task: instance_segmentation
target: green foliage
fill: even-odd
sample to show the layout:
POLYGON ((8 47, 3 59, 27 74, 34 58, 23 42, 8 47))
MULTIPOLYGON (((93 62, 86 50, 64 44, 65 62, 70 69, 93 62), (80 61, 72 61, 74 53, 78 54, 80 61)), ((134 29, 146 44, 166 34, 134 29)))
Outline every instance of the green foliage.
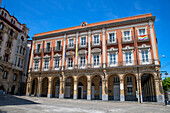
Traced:
POLYGON ((163 89, 165 91, 166 91, 170 90, 170 77, 167 78, 167 76, 163 81, 162 79, 163 89))

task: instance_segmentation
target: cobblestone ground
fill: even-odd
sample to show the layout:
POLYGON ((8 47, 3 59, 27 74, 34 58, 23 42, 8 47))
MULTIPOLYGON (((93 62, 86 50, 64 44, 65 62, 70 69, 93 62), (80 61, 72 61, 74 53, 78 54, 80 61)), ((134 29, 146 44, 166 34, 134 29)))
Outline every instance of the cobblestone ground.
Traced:
POLYGON ((107 113, 170 113, 170 106, 156 105, 152 104, 154 103, 144 104, 140 104, 136 102, 117 102, 109 101, 105 102, 101 101, 92 101, 82 100, 62 99, 50 98, 46 98, 38 97, 40 98, 35 97, 19 96, 4 95, 0 95, 0 113, 56 113, 54 112, 61 113, 107 113))

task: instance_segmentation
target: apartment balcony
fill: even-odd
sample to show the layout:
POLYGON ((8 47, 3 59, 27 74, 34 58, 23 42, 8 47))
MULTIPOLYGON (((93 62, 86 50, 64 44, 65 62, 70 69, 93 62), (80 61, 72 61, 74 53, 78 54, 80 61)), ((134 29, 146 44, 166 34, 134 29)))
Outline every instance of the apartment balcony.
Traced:
POLYGON ((33 53, 36 54, 41 54, 41 49, 35 49, 33 53))
POLYGON ((102 41, 99 41, 99 43, 97 43, 93 41, 92 43, 91 41, 91 47, 101 47, 102 45, 102 41))
POLYGON ((137 38, 137 42, 149 42, 150 40, 150 35, 144 35, 142 36, 137 36, 136 40, 137 38))
POLYGON ((72 45, 66 45, 66 50, 74 50, 76 47, 75 43, 74 45, 70 46, 72 45))
POLYGON ((134 42, 132 37, 131 36, 129 40, 128 41, 127 37, 122 37, 121 42, 123 44, 133 44, 134 42))
POLYGON ((51 53, 51 48, 47 48, 43 49, 43 52, 46 53, 51 53))
POLYGON ((87 43, 84 45, 83 45, 79 43, 78 46, 79 49, 86 48, 88 48, 88 43, 87 43))
POLYGON ((57 47, 53 47, 53 51, 55 52, 59 52, 62 51, 62 46, 55 46, 57 47))
POLYGON ((118 45, 118 39, 114 40, 116 41, 111 42, 108 40, 106 40, 106 42, 107 46, 118 45))

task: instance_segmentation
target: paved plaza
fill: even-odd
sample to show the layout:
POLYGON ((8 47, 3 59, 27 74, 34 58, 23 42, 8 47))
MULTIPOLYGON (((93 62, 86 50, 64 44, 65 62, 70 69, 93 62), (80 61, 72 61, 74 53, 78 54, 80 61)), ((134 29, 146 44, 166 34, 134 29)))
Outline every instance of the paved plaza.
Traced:
POLYGON ((153 103, 146 103, 140 104, 136 102, 124 102, 106 101, 108 102, 100 101, 95 101, 80 100, 64 99, 36 97, 18 96, 4 95, 0 95, 0 113, 55 113, 55 112, 59 113, 63 112, 61 113, 169 113, 170 109, 170 106, 157 105, 153 103))

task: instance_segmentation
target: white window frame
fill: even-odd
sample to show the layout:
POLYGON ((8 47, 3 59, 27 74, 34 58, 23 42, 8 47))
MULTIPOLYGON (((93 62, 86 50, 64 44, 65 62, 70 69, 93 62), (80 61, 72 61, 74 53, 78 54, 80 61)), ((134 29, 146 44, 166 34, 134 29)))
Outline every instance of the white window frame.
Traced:
POLYGON ((38 44, 40 44, 40 53, 41 51, 42 46, 41 48, 42 44, 42 43, 37 43, 36 46, 36 53, 38 49, 38 44))
POLYGON ((85 68, 86 68, 87 60, 85 55, 80 55, 79 58, 79 63, 80 67, 78 68, 82 68, 80 69, 85 68), (81 66, 80 62, 81 64, 81 57, 85 57, 85 62, 84 66, 81 66))
POLYGON ((53 57, 53 62, 54 66, 53 64, 54 68, 53 66, 54 70, 59 70, 61 65, 61 57, 55 57, 54 59, 53 57), (55 68, 56 60, 57 59, 59 59, 59 67, 57 68, 56 66, 55 68))
POLYGON ((43 70, 45 71, 49 70, 50 66, 50 58, 44 58, 43 61, 43 70), (48 60, 48 68, 46 70, 45 67, 45 60, 48 60))
POLYGON ((132 41, 132 38, 131 33, 132 29, 124 29, 126 30, 122 30, 123 42, 132 41), (130 39, 129 40, 125 40, 126 35, 125 37, 124 32, 126 32, 129 31, 129 35, 130 39))
POLYGON ((69 38, 68 41, 68 48, 73 48, 74 48, 75 40, 74 38, 69 38), (70 40, 73 40, 73 46, 71 47, 70 46, 69 42, 70 44, 70 40))
POLYGON ((93 41, 93 45, 100 45, 100 35, 102 34, 94 34, 92 35, 93 39, 92 37, 93 41), (99 43, 95 44, 94 41, 94 36, 99 36, 99 43))
POLYGON ((140 49, 139 52, 140 64, 142 65, 147 64, 151 64, 152 63, 151 59, 151 55, 150 48, 148 49, 140 49), (142 53, 144 51, 148 51, 148 60, 150 61, 146 62, 143 62, 142 53))
POLYGON ((101 65, 101 53, 95 53, 97 54, 93 54, 92 57, 92 63, 94 68, 99 68, 101 65), (94 65, 94 56, 97 56, 95 55, 99 55, 99 65, 94 65))
POLYGON ((147 35, 147 26, 143 27, 138 27, 137 30, 138 36, 141 36, 139 34, 139 30, 144 29, 145 29, 145 35, 147 35))
POLYGON ((80 46, 83 47, 87 46, 87 36, 81 36, 80 39, 80 46), (82 43, 82 38, 86 38, 86 42, 85 45, 82 45, 81 41, 82 43))
POLYGON ((39 70, 40 60, 38 59, 34 59, 33 69, 34 71, 38 71, 39 70), (35 69, 35 61, 38 61, 38 66, 37 67, 39 68, 35 69))
POLYGON ((60 41, 61 43, 60 47, 61 46, 62 48, 62 40, 56 40, 55 43, 55 50, 57 46, 57 42, 60 41))
POLYGON ((125 50, 127 51, 123 51, 123 62, 125 63, 123 63, 125 66, 134 65, 134 51, 132 50, 125 50), (126 63, 126 53, 131 53, 131 58, 132 62, 130 63, 126 63))
POLYGON ((68 59, 72 57, 70 56, 68 56, 66 61, 66 65, 67 69, 73 69, 74 65, 74 55, 73 58, 72 67, 68 67, 68 59))
POLYGON ((116 39, 117 41, 116 36, 116 31, 111 31, 113 32, 107 32, 108 38, 108 43, 116 43, 116 39), (111 42, 110 41, 110 34, 114 34, 115 41, 111 42))
POLYGON ((45 44, 45 52, 47 48, 46 45, 47 47, 47 43, 50 43, 50 48, 51 50, 52 42, 53 41, 46 41, 45 44))
POLYGON ((118 65, 118 52, 109 52, 108 55, 108 66, 110 67, 114 67, 118 65), (116 59, 116 63, 114 64, 110 64, 111 60, 110 62, 110 54, 115 54, 116 59))

